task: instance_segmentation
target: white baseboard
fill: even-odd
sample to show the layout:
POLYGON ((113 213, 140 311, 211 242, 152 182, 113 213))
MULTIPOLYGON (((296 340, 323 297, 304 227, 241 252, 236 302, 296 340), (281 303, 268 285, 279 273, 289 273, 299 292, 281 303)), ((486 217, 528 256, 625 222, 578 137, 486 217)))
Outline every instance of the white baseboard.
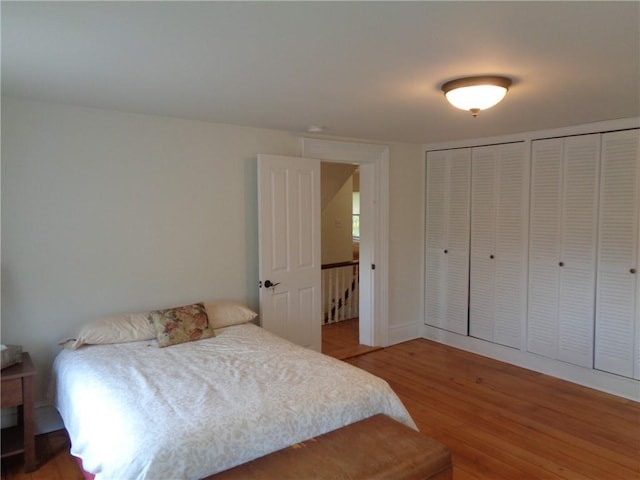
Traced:
POLYGON ((424 325, 421 329, 424 338, 464 350, 555 377, 635 401, 640 403, 640 381, 592 369, 582 367, 512 348, 506 347, 482 340, 450 332, 434 327, 424 325))

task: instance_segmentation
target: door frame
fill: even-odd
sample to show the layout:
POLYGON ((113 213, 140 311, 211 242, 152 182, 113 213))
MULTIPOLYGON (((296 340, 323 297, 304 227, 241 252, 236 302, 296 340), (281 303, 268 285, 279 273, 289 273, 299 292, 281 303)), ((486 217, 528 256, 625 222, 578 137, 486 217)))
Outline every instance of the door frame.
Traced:
POLYGON ((368 188, 371 193, 371 201, 361 207, 362 212, 366 209, 371 212, 371 235, 361 236, 361 249, 371 251, 371 262, 376 268, 368 267, 366 272, 361 265, 361 283, 360 298, 361 303, 366 302, 361 311, 371 311, 371 322, 360 322, 360 342, 367 345, 387 347, 389 343, 388 312, 388 263, 389 159, 389 149, 388 145, 357 143, 302 137, 302 157, 319 159, 327 162, 356 164, 366 171, 361 177, 361 188, 368 188))

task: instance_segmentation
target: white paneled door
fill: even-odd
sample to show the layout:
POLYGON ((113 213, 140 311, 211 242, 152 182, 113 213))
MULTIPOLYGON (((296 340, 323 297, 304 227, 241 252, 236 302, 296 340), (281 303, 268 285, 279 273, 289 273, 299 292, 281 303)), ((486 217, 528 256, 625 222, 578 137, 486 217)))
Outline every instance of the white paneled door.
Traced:
POLYGON ((640 169, 640 135, 638 130, 625 131, 603 134, 602 151, 598 264, 598 289, 596 312, 595 368, 620 375, 640 379, 640 319, 638 273, 639 251, 640 169))
POLYGON ((260 314, 261 324, 266 329, 297 344, 321 351, 321 256, 320 241, 320 160, 315 159, 268 155, 258 155, 258 164, 260 314))
POLYGON ((469 242, 469 226, 470 166, 471 149, 467 149, 427 152, 426 193, 426 261, 425 298, 426 324, 464 335, 468 335, 469 242))

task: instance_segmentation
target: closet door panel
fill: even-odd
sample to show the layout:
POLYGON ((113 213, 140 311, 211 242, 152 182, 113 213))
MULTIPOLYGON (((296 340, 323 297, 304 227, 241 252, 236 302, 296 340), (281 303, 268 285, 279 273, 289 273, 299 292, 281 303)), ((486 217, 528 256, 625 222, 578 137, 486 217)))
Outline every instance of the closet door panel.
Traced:
POLYGON ((457 333, 467 335, 468 331, 469 242, 470 155, 470 149, 451 150, 427 153, 426 238, 425 323, 457 333))
POLYGON ((448 164, 447 152, 429 152, 427 157, 426 174, 426 245, 425 303, 426 323, 433 326, 444 328, 446 323, 446 258, 444 252, 446 245, 447 186, 448 164))
POLYGON ((497 146, 473 148, 472 153, 471 211, 471 240, 470 285, 469 333, 472 337, 493 341, 494 337, 495 299, 495 265, 496 221, 497 146))
POLYGON ((496 269, 494 342, 516 348, 520 347, 523 328, 526 322, 527 288, 527 241, 529 182, 529 164, 526 157, 523 143, 502 145, 499 149, 498 166, 496 212, 496 234, 495 261, 496 269))
POLYGON ((590 368, 593 368, 593 352, 596 260, 600 150, 600 134, 571 137, 564 140, 562 216, 560 264, 560 290, 558 359, 590 368))
POLYGON ((563 144, 562 139, 532 141, 532 165, 529 258, 529 283, 527 330, 527 349, 531 352, 555 358, 557 357, 559 289, 559 267, 560 245, 562 168, 563 144))
POLYGON ((464 335, 468 334, 469 271, 469 237, 470 207, 471 153, 470 149, 459 149, 451 151, 449 166, 448 187, 448 202, 449 208, 447 214, 448 225, 447 232, 447 310, 446 329, 464 335))
POLYGON ((595 368, 630 377, 640 378, 640 319, 638 309, 638 267, 639 245, 638 238, 640 199, 640 138, 638 130, 603 134, 600 194, 598 269, 598 282, 596 306, 595 368))

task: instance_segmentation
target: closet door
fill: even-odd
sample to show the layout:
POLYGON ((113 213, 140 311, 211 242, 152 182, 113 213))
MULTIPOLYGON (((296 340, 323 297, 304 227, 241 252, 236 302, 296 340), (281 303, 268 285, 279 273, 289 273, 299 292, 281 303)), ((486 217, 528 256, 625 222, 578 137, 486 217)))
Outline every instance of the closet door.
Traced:
POLYGON ((564 140, 564 153, 561 246, 559 264, 560 277, 558 339, 558 359, 571 363, 592 368, 593 360, 596 256, 598 217, 599 164, 600 156, 600 134, 583 136, 570 137, 564 140))
POLYGON ((639 130, 610 133, 603 135, 598 262, 598 288, 596 314, 595 368, 620 375, 640 379, 640 336, 638 268, 639 245, 638 234, 640 191, 639 130))
POLYGON ((426 324, 467 335, 468 331, 468 295, 470 162, 470 148, 427 153, 426 206, 426 247, 425 302, 426 324))
POLYGON ((496 219, 496 311, 494 333, 494 342, 517 348, 521 346, 523 329, 526 323, 527 301, 528 231, 529 197, 529 158, 524 143, 502 145, 499 150, 498 173, 498 193, 496 219))
POLYGON ((472 184, 470 306, 469 329, 472 336, 515 348, 520 347, 522 331, 526 316, 526 299, 528 186, 528 165, 523 143, 474 148, 472 155, 472 184))
POLYGON ((528 351, 553 358, 557 358, 558 328, 559 282, 558 265, 560 254, 561 199, 563 140, 559 139, 532 141, 531 194, 530 222, 527 342, 528 351))
POLYGON ((494 146, 473 148, 472 154, 471 207, 471 243, 470 276, 469 335, 486 340, 493 341, 495 317, 495 279, 496 275, 495 262, 497 175, 498 147, 494 146))
POLYGON ((593 367, 593 338, 598 187, 600 134, 532 142, 532 178, 529 256, 529 302, 527 336, 528 351, 587 367, 593 367))

